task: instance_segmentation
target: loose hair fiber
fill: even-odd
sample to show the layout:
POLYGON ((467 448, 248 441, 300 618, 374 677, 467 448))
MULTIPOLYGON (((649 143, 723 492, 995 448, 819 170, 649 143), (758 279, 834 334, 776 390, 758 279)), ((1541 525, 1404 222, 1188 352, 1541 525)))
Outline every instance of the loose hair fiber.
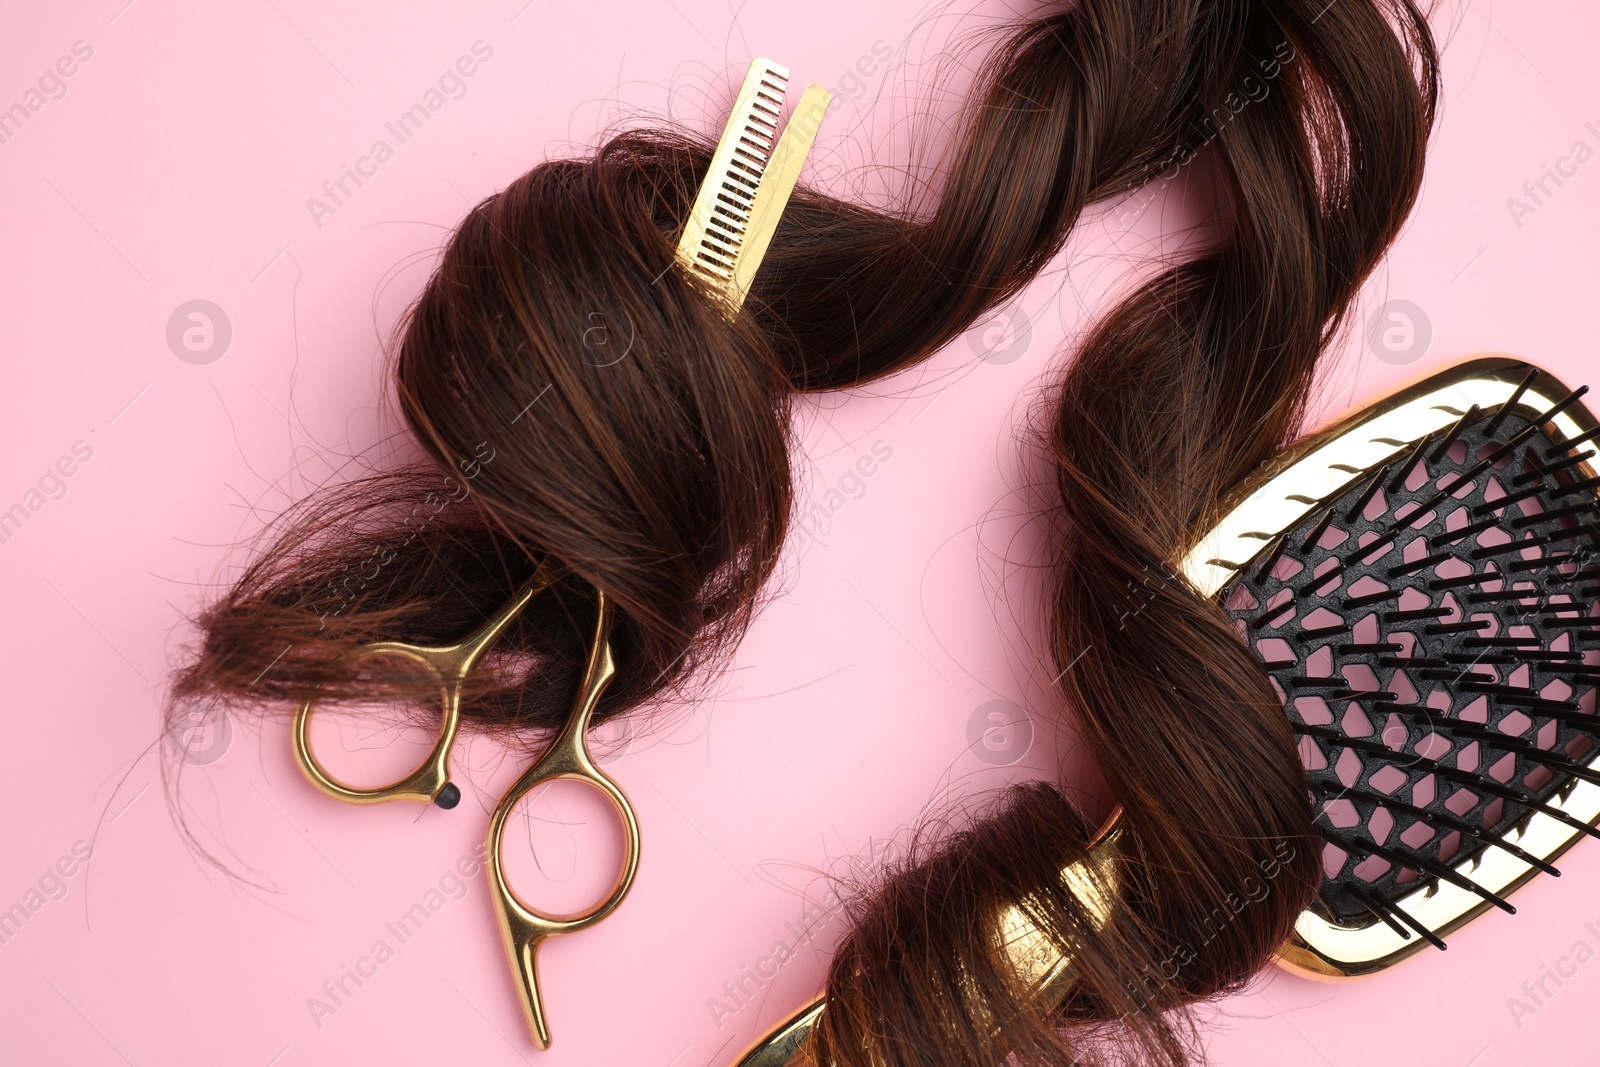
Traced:
POLYGON ((1200 146, 1214 153, 1230 206, 1208 251, 1160 273, 1105 315, 1066 370, 1049 428, 1066 532, 1054 562, 1051 632, 1063 698, 1125 813, 1112 912, 1103 924, 1060 875, 1087 852, 1092 832, 1053 781, 1012 788, 977 822, 895 869, 860 902, 828 973, 826 1014, 804 1055, 816 1064, 868 1067, 1192 1062, 1200 1053, 1186 1005, 1242 985, 1282 942, 1322 879, 1307 779, 1280 699, 1222 608, 1176 576, 1175 566, 1233 489, 1296 433, 1320 356, 1415 201, 1438 94, 1437 52, 1423 13, 1409 0, 1075 0, 1018 23, 980 67, 936 203, 926 213, 875 211, 797 187, 741 313, 731 322, 698 281, 673 268, 674 245, 714 146, 679 131, 629 130, 582 158, 541 162, 463 219, 405 323, 394 370, 400 407, 428 462, 324 490, 285 515, 269 545, 199 618, 200 647, 172 681, 171 708, 196 700, 260 704, 383 698, 425 706, 434 695, 413 673, 350 668, 347 654, 374 639, 443 644, 474 628, 551 556, 571 575, 530 603, 462 702, 469 723, 520 737, 545 735, 561 723, 582 666, 595 586, 614 602, 616 675, 595 721, 662 699, 723 658, 747 627, 784 542, 791 511, 789 404, 798 392, 847 389, 917 364, 1025 286, 1059 250, 1086 205, 1125 193, 1185 163, 1200 146), (999 915, 1017 902, 1073 965, 1072 991, 1058 1007, 1039 1002, 994 937, 999 915), (586 342, 597 321, 633 339, 624 359, 586 342), (1218 927, 1217 908, 1248 895, 1251 902, 1218 927), (439 486, 447 473, 465 488, 454 501, 439 486))

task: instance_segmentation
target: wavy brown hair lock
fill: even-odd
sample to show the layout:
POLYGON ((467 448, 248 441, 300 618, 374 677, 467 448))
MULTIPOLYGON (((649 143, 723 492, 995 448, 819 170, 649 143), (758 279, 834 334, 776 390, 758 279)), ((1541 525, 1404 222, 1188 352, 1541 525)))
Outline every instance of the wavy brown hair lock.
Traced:
POLYGON ((1015 789, 978 822, 902 867, 864 899, 829 971, 827 1013, 808 1055, 837 1067, 1124 1062, 1180 1064, 1194 1057, 1195 1033, 1179 1008, 1244 983, 1281 941, 1320 880, 1305 779, 1278 699, 1218 608, 1174 576, 1174 563, 1236 485, 1296 430, 1320 353, 1415 200, 1437 93, 1437 55, 1423 15, 1407 0, 1080 0, 1016 25, 982 64, 930 210, 875 211, 799 188, 788 206, 744 310, 732 323, 673 263, 674 245, 714 146, 676 130, 623 132, 585 158, 543 162, 476 207, 459 226, 405 324, 395 371, 400 406, 427 462, 325 490, 288 513, 241 577, 201 614, 198 653, 173 679, 173 707, 201 699, 274 705, 315 695, 358 702, 379 695, 423 705, 434 693, 411 675, 348 667, 347 652, 374 639, 442 644, 473 628, 550 556, 572 574, 529 604, 462 705, 469 724, 535 737, 560 723, 577 680, 595 585, 617 604, 617 674, 597 718, 659 700, 721 659, 747 626, 784 541, 792 500, 788 459, 790 398, 798 391, 848 388, 916 364, 1024 286, 1056 254, 1085 205, 1132 190, 1211 146, 1231 207, 1211 250, 1152 279, 1104 318, 1066 372, 1051 436, 1067 529, 1057 564, 1052 629, 1064 696, 1126 814, 1115 908, 1103 926, 1059 876, 1087 850, 1090 832, 1054 782, 1015 789), (1001 909, 1025 899, 1032 918, 1074 962, 1074 991, 1059 1007, 1042 1006, 1009 965, 993 933, 1001 909), (1217 927, 1217 909, 1269 873, 1270 892, 1217 927), (1127 626, 1124 591, 1136 587, 1143 607, 1127 626))
MULTIPOLYGON (((1408 4, 1306 2, 1185 4, 1178 34, 1192 62, 1184 78, 1197 103, 1185 139, 1214 145, 1232 208, 1221 238, 1207 254, 1162 273, 1109 313, 1068 368, 1049 435, 1068 533, 1057 560, 1052 635, 1062 690, 1124 813, 1113 909, 1102 929, 1091 905, 1066 890, 1060 871, 1087 854, 1090 831, 1052 785, 1014 789, 988 817, 895 876, 865 904, 830 969, 827 1010, 814 1058, 837 1066, 1132 1063, 1183 1064, 1197 1057, 1198 1033, 1179 1008, 1243 985, 1281 945, 1322 879, 1305 775, 1279 698, 1219 607, 1177 577, 1177 562, 1216 519, 1233 489, 1296 433, 1319 356, 1416 199, 1438 91, 1436 50, 1422 14, 1408 4), (1073 965, 1074 990, 1054 1012, 1033 1003, 994 936, 1002 909, 1019 901, 1073 965), (1270 93, 1238 102, 1265 75, 1275 81, 1270 93)), ((1056 17, 1067 41, 1102 7, 1091 2, 1056 17)), ((1096 79, 1083 93, 1116 95, 1121 83, 1096 79)))

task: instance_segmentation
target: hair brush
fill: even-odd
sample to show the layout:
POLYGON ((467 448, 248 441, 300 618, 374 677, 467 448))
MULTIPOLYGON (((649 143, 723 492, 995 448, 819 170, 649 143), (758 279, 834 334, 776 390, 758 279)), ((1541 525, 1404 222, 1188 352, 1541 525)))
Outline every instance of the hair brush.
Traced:
POLYGON ((1538 873, 1559 874, 1552 862, 1600 817, 1600 719, 1594 712, 1600 674, 1600 617, 1591 613, 1600 584, 1600 482, 1591 463, 1597 423, 1575 390, 1519 360, 1483 357, 1434 375, 1297 444, 1257 480, 1183 564, 1188 579, 1218 599, 1265 664, 1298 738, 1324 843, 1324 882, 1281 957, 1288 965, 1322 975, 1345 976, 1379 971, 1449 934, 1493 906, 1514 913, 1506 896, 1538 873))
MULTIPOLYGON (((1552 862, 1600 820, 1600 616, 1591 612, 1600 588, 1600 480, 1592 463, 1600 425, 1576 391, 1519 359, 1486 357, 1467 361, 1382 399, 1282 452, 1239 492, 1179 566, 1184 580, 1221 603, 1265 666, 1299 741, 1324 846, 1324 884, 1278 956, 1300 972, 1333 978, 1374 973, 1433 945, 1493 907, 1515 912, 1506 897, 1539 873, 1560 874, 1552 862)), ((1058 1003, 1071 989, 1071 961, 1015 907, 1002 916, 1000 943, 1046 1004, 1058 1003)), ((775 1027, 737 1061, 738 1067, 778 1067, 801 1052, 826 1007, 820 997, 775 1027)), ((1113 818, 1087 859, 1062 872, 1079 891, 1114 882, 1119 829, 1113 818), (1102 879, 1087 878, 1082 863, 1101 867, 1102 879)), ((1097 900, 1100 921, 1113 905, 1097 900)))

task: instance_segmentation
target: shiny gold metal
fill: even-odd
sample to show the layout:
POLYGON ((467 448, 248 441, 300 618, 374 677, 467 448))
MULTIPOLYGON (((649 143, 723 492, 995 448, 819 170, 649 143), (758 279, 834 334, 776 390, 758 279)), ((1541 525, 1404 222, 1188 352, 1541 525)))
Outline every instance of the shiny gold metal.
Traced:
MULTIPOLYGON (((1012 905, 1002 914, 997 932, 999 942, 1019 972, 1035 983, 1042 1003, 1051 1006, 1061 1003, 1071 990, 1070 957, 1063 955, 1049 936, 1032 922, 1021 905, 1012 905)), ((1111 815, 1095 836, 1086 856, 1062 870, 1062 881, 1088 905, 1097 928, 1103 928, 1110 918, 1117 885, 1117 862, 1122 825, 1120 808, 1111 815)), ((787 1067, 804 1049, 825 1012, 825 998, 820 995, 773 1028, 734 1061, 733 1067, 787 1067)))
MULTIPOLYGON (((616 672, 609 641, 613 610, 603 592, 597 591, 596 621, 583 678, 567 720, 544 753, 513 784, 501 798, 488 824, 487 854, 490 888, 509 961, 517 982, 532 1038, 540 1050, 552 1043, 538 985, 536 952, 546 938, 583 929, 600 921, 617 908, 633 884, 640 852, 640 833, 635 813, 625 793, 593 762, 587 747, 587 731, 595 706, 616 672), (601 791, 619 812, 624 830, 625 848, 622 868, 609 894, 587 911, 557 916, 537 912, 515 894, 506 880, 501 853, 506 821, 517 804, 536 787, 561 779, 581 781, 601 791)), ((320 790, 336 799, 363 804, 397 800, 436 801, 449 785, 449 756, 460 729, 460 696, 465 679, 533 597, 564 575, 564 569, 547 560, 498 614, 461 642, 443 647, 419 646, 398 642, 372 642, 356 653, 362 658, 401 657, 434 673, 440 688, 441 724, 439 736, 424 763, 411 774, 389 785, 364 790, 336 781, 317 760, 310 745, 309 722, 317 701, 303 700, 296 708, 292 725, 293 748, 302 772, 320 790)))
POLYGON ((809 1042, 815 1027, 819 1024, 825 1010, 825 997, 821 994, 775 1027, 748 1049, 734 1062, 734 1067, 788 1067, 809 1042))
POLYGON ((621 789, 593 761, 587 748, 587 730, 592 712, 616 671, 607 637, 611 624, 611 607, 603 593, 597 593, 598 607, 594 635, 580 691, 565 726, 542 755, 502 797, 489 823, 487 852, 491 887, 509 960, 517 978, 530 1031, 538 1048, 548 1049, 551 1040, 539 990, 536 952, 545 939, 590 927, 613 912, 629 891, 636 873, 640 850, 640 833, 633 807, 621 789), (586 912, 552 916, 533 910, 512 891, 504 876, 501 851, 505 821, 516 804, 535 787, 561 779, 585 782, 605 794, 620 815, 625 833, 624 863, 609 894, 586 912))
POLYGON ((759 56, 751 62, 676 249, 681 266, 710 283, 725 303, 728 316, 736 315, 743 303, 833 95, 815 84, 807 86, 780 139, 775 135, 789 77, 788 69, 759 56))
POLYGON ((548 561, 541 564, 531 579, 500 612, 472 634, 454 645, 438 647, 420 646, 394 641, 373 642, 363 646, 355 657, 368 659, 389 658, 408 659, 433 673, 440 685, 441 726, 435 745, 423 764, 404 778, 384 786, 369 788, 352 787, 334 779, 314 756, 309 739, 310 718, 317 702, 313 699, 302 700, 296 705, 291 728, 293 749, 302 772, 314 786, 331 797, 353 803, 366 804, 396 800, 435 801, 449 783, 449 756, 460 727, 460 693, 462 684, 487 651, 533 597, 561 576, 561 569, 548 561))
MULTIPOLYGON (((1029 919, 1022 906, 1012 905, 1001 917, 1001 941, 1017 970, 1036 983, 1041 1003, 1052 1007, 1064 1001, 1071 988, 1071 957, 1060 952, 1055 943, 1029 919)), ((1103 929, 1110 920, 1118 884, 1118 859, 1122 825, 1120 809, 1098 836, 1083 859, 1063 869, 1061 878, 1073 895, 1088 907, 1096 929, 1103 929)))
MULTIPOLYGON (((1301 519, 1318 500, 1359 476, 1350 474, 1383 465, 1424 436, 1451 424, 1474 405, 1491 413, 1510 399, 1533 366, 1517 358, 1494 355, 1475 358, 1418 381, 1298 442, 1241 491, 1228 513, 1194 548, 1181 564, 1184 575, 1203 593, 1214 596, 1263 549, 1269 539, 1301 519)), ((1313 907, 1301 913, 1290 941, 1279 950, 1279 962, 1291 970, 1317 978, 1345 978, 1377 973, 1423 950, 1428 943, 1414 935, 1408 941, 1379 919, 1363 925, 1336 923, 1313 907)), ((1442 938, 1485 913, 1491 904, 1467 890, 1437 879, 1433 885, 1418 889, 1395 902, 1442 938)), ((1492 847, 1453 868, 1489 891, 1504 898, 1538 874, 1537 869, 1505 850, 1492 847)), ((1506 834, 1505 841, 1543 860, 1552 861, 1578 840, 1580 831, 1537 811, 1521 827, 1506 834)), ((1600 786, 1578 779, 1547 803, 1590 825, 1600 821, 1600 786)), ((1531 415, 1550 408, 1571 390, 1547 371, 1522 396, 1517 405, 1531 415)), ((1597 427, 1594 414, 1577 402, 1551 420, 1546 428, 1555 441, 1572 439, 1597 427)), ((1600 771, 1599 748, 1583 762, 1591 770, 1600 771)), ((1593 478, 1595 469, 1587 463, 1578 466, 1579 478, 1593 478)))

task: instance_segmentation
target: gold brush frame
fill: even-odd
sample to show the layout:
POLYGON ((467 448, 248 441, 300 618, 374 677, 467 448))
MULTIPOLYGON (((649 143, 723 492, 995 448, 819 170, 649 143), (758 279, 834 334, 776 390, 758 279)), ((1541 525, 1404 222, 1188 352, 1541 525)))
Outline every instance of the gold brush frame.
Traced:
MULTIPOLYGON (((1380 467, 1426 435, 1449 426, 1474 405, 1489 413, 1515 396, 1532 365, 1509 356, 1484 354, 1418 381, 1297 442, 1238 494, 1224 518, 1196 544, 1179 565, 1183 576, 1204 595, 1215 596, 1281 532, 1302 519, 1318 501, 1360 476, 1349 473, 1380 467)), ((1429 943, 1418 935, 1404 939, 1379 918, 1360 926, 1335 923, 1308 907, 1298 919, 1293 933, 1277 954, 1278 963, 1291 971, 1319 979, 1341 979, 1377 973, 1421 951, 1429 943)), ((1070 960, 1016 907, 1004 915, 1001 939, 1019 970, 1033 977, 1045 1002, 1060 1003, 1070 986, 1070 960)), ((1441 938, 1463 927, 1492 907, 1488 900, 1438 879, 1395 902, 1441 938)), ((808 1042, 826 1007, 820 996, 771 1030, 735 1061, 734 1067, 786 1067, 808 1042)), ((1536 867, 1492 845, 1453 869, 1500 897, 1506 897, 1539 873, 1536 867)), ((1535 811, 1520 831, 1513 829, 1503 839, 1546 862, 1556 859, 1575 843, 1582 831, 1535 811)), ((1588 825, 1600 823, 1600 786, 1576 779, 1547 803, 1588 825)), ((1597 428, 1596 417, 1581 402, 1572 404, 1545 424, 1553 440, 1569 440, 1597 428)), ((1548 410, 1571 391, 1547 371, 1522 393, 1517 403, 1531 414, 1548 410)), ((1098 838, 1088 860, 1114 873, 1120 824, 1114 821, 1098 838)), ((1076 864, 1062 873, 1074 887, 1095 885, 1076 864)), ((1594 465, 1585 462, 1575 468, 1580 478, 1595 477, 1594 465)), ((1600 772, 1599 745, 1583 765, 1600 772)), ((1099 898, 1102 923, 1110 906, 1099 898)))

